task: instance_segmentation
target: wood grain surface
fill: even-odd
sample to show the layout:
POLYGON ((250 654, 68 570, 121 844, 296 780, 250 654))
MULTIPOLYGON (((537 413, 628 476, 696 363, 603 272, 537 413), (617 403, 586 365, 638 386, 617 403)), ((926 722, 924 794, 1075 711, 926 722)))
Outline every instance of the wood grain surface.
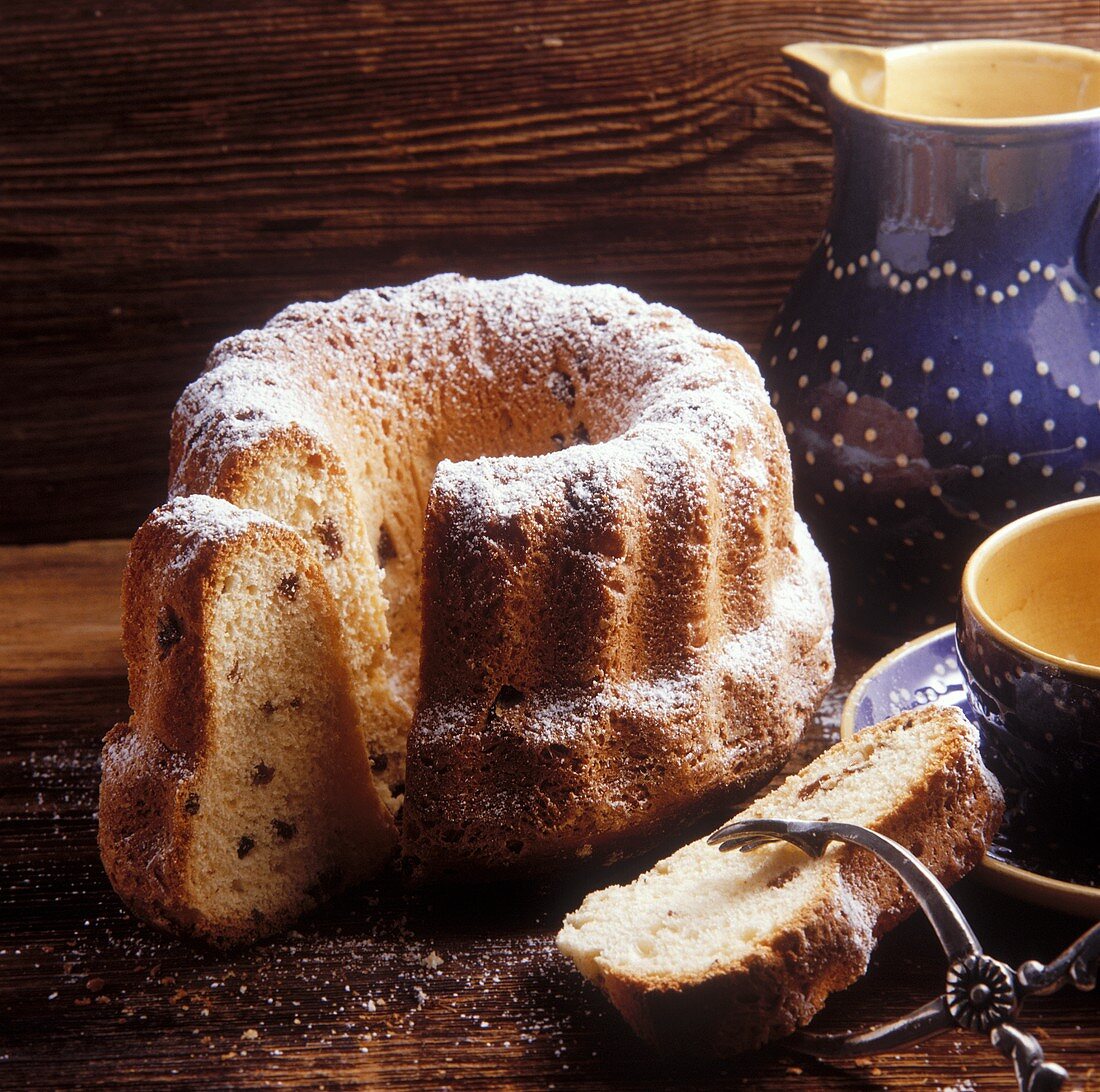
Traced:
POLYGON ((25 542, 128 535, 165 493, 168 412, 215 340, 264 320, 288 301, 335 297, 356 286, 406 282, 444 269, 489 276, 532 270, 569 282, 611 280, 668 303, 753 347, 820 229, 828 197, 830 145, 823 119, 779 61, 782 44, 810 38, 889 43, 942 37, 1005 35, 1100 45, 1100 9, 1095 1, 914 0, 770 3, 765 0, 558 0, 424 0, 214 4, 180 0, 4 1, 0 16, 0 542, 25 542))
MULTIPOLYGON (((405 1089, 696 1089, 973 1092, 1016 1088, 1009 1066, 980 1036, 946 1036, 897 1054, 831 1065, 805 1060, 779 1045, 720 1067, 658 1059, 636 1041, 602 997, 576 974, 552 944, 561 917, 606 876, 570 876, 548 890, 511 887, 405 894, 394 877, 354 893, 287 936, 235 955, 214 954, 164 937, 131 919, 108 886, 95 846, 99 743, 106 728, 127 715, 124 670, 118 644, 117 594, 125 542, 0 549, 0 601, 6 605, 0 650, 0 1088, 405 1089)), ((915 917, 883 940, 866 979, 832 999, 816 1025, 833 1029, 899 1016, 942 990, 944 963, 927 923, 915 917)), ((954 890, 989 952, 1014 964, 1028 957, 1052 958, 1085 924, 996 895, 969 878, 954 890)), ((1070 990, 1030 1002, 1023 1018, 1052 1057, 1071 1069, 1077 1089, 1100 1089, 1100 1028, 1097 997, 1070 990)), ((791 766, 800 765, 836 737, 841 698, 866 659, 840 647, 838 681, 791 766)), ((614 877, 627 880, 638 866, 623 866, 614 877)))

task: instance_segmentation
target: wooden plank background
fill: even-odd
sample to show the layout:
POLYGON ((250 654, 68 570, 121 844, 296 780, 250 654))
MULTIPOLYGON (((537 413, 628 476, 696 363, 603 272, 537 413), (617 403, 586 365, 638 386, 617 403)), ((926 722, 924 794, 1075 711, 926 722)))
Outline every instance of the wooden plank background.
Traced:
POLYGON ((169 409, 216 339, 265 319, 290 300, 333 297, 357 286, 406 282, 443 269, 490 276, 534 270, 571 283, 607 279, 668 303, 753 347, 822 225, 829 189, 830 142, 822 117, 779 61, 781 44, 811 38, 887 43, 942 37, 1003 35, 1100 45, 1098 1, 1012 3, 996 0, 857 2, 686 0, 539 3, 508 0, 216 4, 131 0, 78 3, 4 0, 0 22, 0 543, 127 536, 164 494, 169 409))

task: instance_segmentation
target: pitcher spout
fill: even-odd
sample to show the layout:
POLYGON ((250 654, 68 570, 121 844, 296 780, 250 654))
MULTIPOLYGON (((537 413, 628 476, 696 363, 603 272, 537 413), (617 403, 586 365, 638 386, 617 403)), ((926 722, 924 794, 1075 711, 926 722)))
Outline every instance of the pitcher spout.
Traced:
POLYGON ((885 91, 886 58, 884 50, 871 47, 857 46, 838 43, 804 42, 783 47, 782 54, 789 68, 807 87, 813 97, 824 106, 828 104, 838 90, 846 90, 866 102, 882 105, 885 91))

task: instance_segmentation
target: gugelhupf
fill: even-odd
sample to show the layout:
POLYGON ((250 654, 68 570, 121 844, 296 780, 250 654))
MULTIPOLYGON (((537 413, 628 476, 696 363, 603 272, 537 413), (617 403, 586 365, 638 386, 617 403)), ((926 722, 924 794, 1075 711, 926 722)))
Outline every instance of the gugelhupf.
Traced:
POLYGON ((407 287, 355 292, 334 303, 292 305, 260 329, 223 341, 175 408, 170 503, 152 515, 135 540, 124 589, 124 625, 134 716, 107 736, 102 790, 101 849, 118 892, 146 917, 221 942, 270 933, 320 898, 371 873, 394 840, 393 824, 377 797, 402 814, 404 861, 417 877, 555 868, 568 858, 614 859, 767 779, 783 762, 832 677, 831 604, 825 566, 792 506, 789 453, 755 365, 737 344, 701 330, 679 313, 610 286, 566 287, 534 276, 485 283, 445 274, 407 287))

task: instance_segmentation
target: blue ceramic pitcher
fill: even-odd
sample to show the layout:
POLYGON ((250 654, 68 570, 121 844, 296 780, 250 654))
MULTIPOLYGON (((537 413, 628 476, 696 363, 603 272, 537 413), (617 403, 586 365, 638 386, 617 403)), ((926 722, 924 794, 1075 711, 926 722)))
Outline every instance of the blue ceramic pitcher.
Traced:
POLYGON ((907 635, 954 619, 961 569, 977 543, 996 527, 1025 512, 1100 490, 1100 53, 1078 48, 1014 41, 952 41, 882 50, 807 43, 785 49, 786 61, 826 109, 835 139, 834 193, 826 230, 768 332, 761 363, 791 444, 799 505, 831 564, 839 621, 850 629, 881 636, 907 635))

